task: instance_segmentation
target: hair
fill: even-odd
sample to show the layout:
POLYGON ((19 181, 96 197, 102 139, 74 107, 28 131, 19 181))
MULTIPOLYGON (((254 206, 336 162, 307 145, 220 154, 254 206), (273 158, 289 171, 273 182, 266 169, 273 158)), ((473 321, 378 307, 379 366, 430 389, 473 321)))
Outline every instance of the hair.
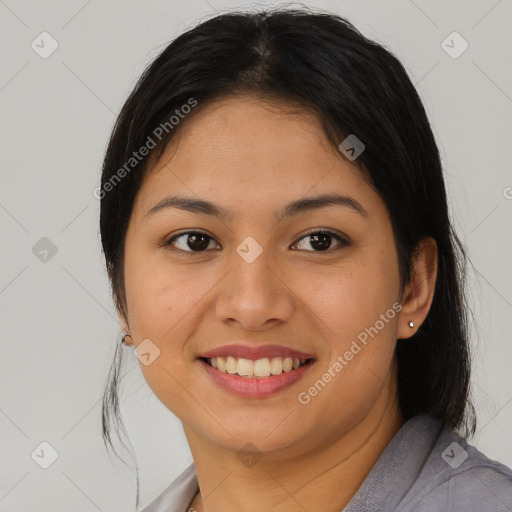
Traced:
MULTIPOLYGON (((121 110, 109 141, 102 169, 100 227, 103 250, 114 299, 118 311, 128 318, 124 281, 124 242, 135 198, 151 161, 160 157, 173 136, 188 119, 217 99, 242 94, 296 104, 306 112, 315 114, 331 144, 336 148, 351 133, 365 144, 365 149, 353 163, 385 202, 392 224, 398 258, 401 290, 410 282, 413 253, 423 237, 433 237, 438 247, 438 269, 432 305, 426 319, 410 340, 397 340, 398 388, 399 406, 405 421, 417 414, 427 414, 440 419, 443 425, 457 430, 467 438, 476 431, 476 418, 470 395, 469 310, 466 300, 466 253, 454 230, 449 214, 440 155, 422 102, 404 67, 391 51, 364 36, 346 19, 331 13, 282 8, 252 12, 227 12, 202 22, 173 40, 145 70, 121 110), (178 128, 156 131, 156 127, 169 126, 169 118, 192 99, 200 106, 179 122, 178 128), (129 172, 119 173, 137 150, 157 138, 158 142, 149 156, 140 159, 129 172)), ((121 365, 122 348, 116 350, 103 400, 103 438, 112 445, 109 432, 111 420, 118 426, 119 416, 117 389, 121 365)))

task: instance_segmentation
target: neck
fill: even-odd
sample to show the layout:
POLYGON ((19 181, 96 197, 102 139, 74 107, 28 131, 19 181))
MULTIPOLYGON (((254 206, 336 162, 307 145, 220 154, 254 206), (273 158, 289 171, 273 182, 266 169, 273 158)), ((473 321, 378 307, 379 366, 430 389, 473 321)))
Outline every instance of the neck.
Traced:
POLYGON ((346 506, 359 488, 387 446, 404 422, 396 400, 396 390, 390 375, 373 407, 357 425, 341 437, 320 441, 314 449, 296 456, 277 457, 263 457, 250 467, 241 469, 236 452, 221 450, 194 430, 184 427, 193 457, 201 492, 196 495, 189 510, 200 512, 231 512, 243 510, 247 512, 272 511, 304 512, 304 510, 321 510, 325 512, 338 512, 346 506))

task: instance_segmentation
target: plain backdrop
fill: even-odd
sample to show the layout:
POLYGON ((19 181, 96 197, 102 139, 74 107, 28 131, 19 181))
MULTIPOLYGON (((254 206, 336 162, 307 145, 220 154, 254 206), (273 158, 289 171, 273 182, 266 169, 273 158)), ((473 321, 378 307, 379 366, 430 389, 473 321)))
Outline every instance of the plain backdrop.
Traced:
MULTIPOLYGON (((123 451, 127 466, 107 454, 101 438, 101 396, 121 327, 116 316, 101 255, 99 232, 99 202, 92 193, 99 184, 102 159, 115 117, 145 66, 178 34, 216 13, 236 8, 279 5, 279 1, 256 4, 220 0, 154 1, 48 1, 0 0, 1 74, 0 82, 1 148, 0 224, 3 242, 0 253, 0 306, 2 345, 0 367, 0 511, 134 511, 135 489, 134 461, 123 451), (52 50, 52 44, 59 47, 45 59, 40 52, 52 50), (53 461, 47 470, 40 466, 53 461)), ((470 273, 470 297, 479 329, 473 332, 474 358, 473 392, 480 426, 472 442, 487 455, 512 467, 512 345, 510 339, 512 311, 512 172, 511 1, 339 0, 303 3, 308 6, 321 8, 345 16, 367 35, 393 51, 403 63, 424 101, 443 159, 451 211, 460 236, 467 246, 474 268, 470 273), (455 59, 444 50, 441 43, 455 31, 470 45, 455 59)), ((122 412, 140 467, 141 506, 148 504, 192 461, 180 423, 154 396, 141 375, 138 362, 127 348, 122 386, 122 412)))

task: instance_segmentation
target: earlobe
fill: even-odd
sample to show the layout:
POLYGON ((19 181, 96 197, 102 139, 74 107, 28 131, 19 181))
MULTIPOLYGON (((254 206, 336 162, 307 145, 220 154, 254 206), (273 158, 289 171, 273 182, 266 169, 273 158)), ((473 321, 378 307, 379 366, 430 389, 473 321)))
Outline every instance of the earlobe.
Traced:
POLYGON ((132 345, 133 341, 131 336, 129 326, 128 328, 129 323, 126 318, 125 314, 121 311, 118 310, 119 320, 122 327, 121 339, 121 343, 125 345, 132 345))
POLYGON ((411 272, 410 281, 406 287, 400 313, 397 337, 400 339, 405 339, 409 338, 415 334, 427 316, 433 300, 437 273, 438 259, 437 244, 433 238, 429 237, 422 239, 418 244, 412 258, 411 272))
POLYGON ((131 336, 128 330, 124 330, 124 333, 122 337, 121 342, 126 345, 131 345, 133 344, 131 336))
POLYGON ((130 334, 130 329, 126 326, 128 326, 128 323, 125 318, 123 314, 120 314, 120 319, 123 326, 122 336, 121 341, 124 345, 131 345, 134 343, 130 334))

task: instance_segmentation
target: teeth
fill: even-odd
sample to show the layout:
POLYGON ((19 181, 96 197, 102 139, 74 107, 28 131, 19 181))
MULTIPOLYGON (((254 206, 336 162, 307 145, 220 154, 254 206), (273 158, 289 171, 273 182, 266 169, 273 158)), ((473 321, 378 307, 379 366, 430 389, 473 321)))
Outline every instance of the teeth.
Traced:
POLYGON ((276 375, 282 373, 282 358, 278 357, 276 357, 271 359, 270 364, 270 371, 272 375, 276 375))
POLYGON ((254 364, 254 376, 259 377, 266 377, 270 375, 271 371, 270 362, 268 358, 263 358, 265 359, 260 359, 255 361, 254 364))
POLYGON ((234 374, 245 377, 254 377, 263 378, 272 375, 276 375, 298 369, 301 365, 305 364, 306 359, 301 359, 288 357, 284 358, 280 357, 268 358, 264 358, 256 360, 252 360, 243 358, 238 359, 231 356, 225 357, 216 357, 209 360, 212 367, 216 368, 220 371, 225 373, 234 374))
POLYGON ((255 366, 252 360, 240 358, 239 360, 238 358, 237 369, 237 373, 241 376, 251 376, 255 373, 254 370, 254 366, 255 366))
POLYGON ((238 373, 237 372, 237 361, 234 357, 230 356, 228 356, 226 362, 226 369, 227 373, 232 374, 238 373))
POLYGON ((288 357, 283 360, 283 370, 284 372, 288 372, 292 370, 293 368, 293 359, 288 357))

